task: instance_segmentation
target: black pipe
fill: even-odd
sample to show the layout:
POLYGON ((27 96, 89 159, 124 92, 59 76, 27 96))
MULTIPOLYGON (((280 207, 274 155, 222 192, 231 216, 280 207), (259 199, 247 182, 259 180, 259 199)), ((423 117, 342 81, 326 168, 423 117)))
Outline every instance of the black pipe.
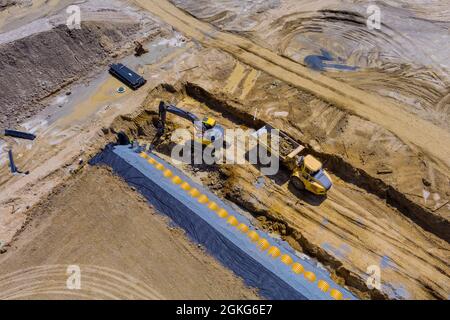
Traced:
POLYGON ((13 130, 5 129, 5 136, 8 136, 23 139, 30 140, 34 140, 36 139, 36 135, 29 133, 13 130))
POLYGON ((17 168, 14 163, 13 154, 11 148, 8 152, 11 173, 17 173, 17 168))

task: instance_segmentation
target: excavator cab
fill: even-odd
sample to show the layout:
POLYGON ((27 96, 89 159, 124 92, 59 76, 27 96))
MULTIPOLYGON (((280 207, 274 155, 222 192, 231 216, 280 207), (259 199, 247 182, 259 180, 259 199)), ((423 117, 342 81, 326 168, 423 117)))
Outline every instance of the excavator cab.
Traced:
POLYGON ((293 171, 291 178, 291 180, 295 187, 299 189, 305 189, 314 194, 319 195, 325 195, 332 185, 332 181, 328 173, 324 170, 321 162, 311 155, 307 155, 299 158, 297 165, 293 171))
POLYGON ((203 118, 202 123, 205 129, 208 130, 212 129, 213 128, 216 126, 216 120, 212 118, 208 117, 204 117, 206 118, 203 118))

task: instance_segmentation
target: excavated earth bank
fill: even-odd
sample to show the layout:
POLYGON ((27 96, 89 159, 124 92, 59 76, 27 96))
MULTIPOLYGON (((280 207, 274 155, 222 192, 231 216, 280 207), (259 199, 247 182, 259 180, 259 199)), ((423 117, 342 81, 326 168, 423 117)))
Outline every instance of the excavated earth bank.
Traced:
MULTIPOLYGON (((448 245, 438 238, 423 232, 421 227, 445 239, 448 221, 437 218, 430 224, 430 212, 410 201, 399 192, 361 169, 354 167, 339 156, 318 151, 296 137, 292 138, 306 145, 308 151, 324 161, 326 167, 338 180, 338 192, 358 189, 363 200, 368 202, 359 204, 370 212, 382 209, 384 217, 379 222, 382 228, 400 228, 396 231, 406 236, 413 230, 420 235, 416 243, 410 243, 411 239, 386 234, 376 227, 369 233, 378 238, 382 237, 393 246, 390 250, 382 244, 376 248, 371 246, 369 238, 365 239, 370 223, 361 218, 349 224, 357 226, 353 231, 345 228, 337 232, 351 246, 356 245, 351 238, 363 243, 362 252, 368 255, 374 254, 373 249, 381 258, 386 250, 399 252, 391 252, 391 257, 397 265, 391 279, 401 282, 400 277, 415 284, 408 290, 416 289, 415 296, 445 299, 449 273, 445 255, 448 245), (407 274, 411 264, 423 263, 424 256, 416 257, 407 252, 423 245, 426 253, 428 245, 437 246, 443 250, 441 254, 433 255, 434 262, 417 274, 407 274), (405 254, 411 262, 401 261, 406 265, 400 266, 401 258, 392 258, 398 254, 405 254), (421 272, 431 272, 429 280, 422 280, 421 272), (390 227, 384 224, 389 221, 390 227)), ((289 185, 287 191, 280 191, 284 188, 289 173, 284 170, 272 180, 284 181, 273 184, 266 183, 262 191, 255 187, 253 180, 259 177, 249 168, 230 165, 222 165, 209 167, 188 165, 184 169, 201 178, 202 182, 219 195, 231 201, 256 219, 256 224, 270 232, 274 232, 291 243, 294 248, 315 258, 333 273, 336 281, 346 286, 361 298, 384 299, 393 297, 384 290, 368 289, 366 283, 365 270, 357 270, 358 259, 352 262, 319 243, 328 239, 326 235, 321 239, 310 235, 315 227, 308 228, 298 224, 296 215, 319 221, 316 210, 331 221, 329 210, 338 210, 344 204, 337 201, 333 193, 324 201, 325 207, 307 194, 299 193, 289 185), (310 209, 314 212, 311 216, 307 213, 310 209), (277 203, 279 192, 280 198, 282 203, 277 203), (290 210, 295 216, 289 215, 290 210)), ((186 83, 176 88, 165 84, 152 91, 145 103, 142 111, 132 116, 121 116, 112 125, 109 133, 114 134, 122 130, 135 138, 149 142, 153 139, 155 132, 154 124, 157 118, 156 108, 158 100, 179 101, 183 107, 196 112, 213 113, 220 123, 230 123, 242 128, 259 128, 266 123, 245 112, 246 107, 222 94, 210 93, 200 86, 192 83, 186 83), (192 109, 194 105, 204 109, 192 109)), ((171 119, 168 125, 168 131, 156 151, 169 156, 174 143, 170 141, 170 132, 177 128, 189 127, 185 123, 171 119)))
POLYGON ((136 33, 140 28, 139 24, 111 24, 104 22, 85 22, 80 29, 69 30, 66 25, 61 25, 49 31, 40 33, 8 43, 0 45, 0 86, 2 90, 0 97, 0 127, 13 127, 42 110, 45 106, 39 102, 44 98, 60 90, 75 81, 97 73, 105 67, 111 60, 111 54, 117 56, 125 43, 130 42, 130 38, 136 37, 136 33))

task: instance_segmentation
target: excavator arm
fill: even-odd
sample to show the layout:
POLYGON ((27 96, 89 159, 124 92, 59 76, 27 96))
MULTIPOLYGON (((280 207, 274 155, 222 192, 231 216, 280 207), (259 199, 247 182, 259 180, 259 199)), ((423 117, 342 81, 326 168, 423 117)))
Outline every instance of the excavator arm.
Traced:
POLYGON ((187 120, 194 124, 198 128, 196 129, 202 130, 201 123, 200 119, 196 115, 192 113, 179 108, 173 105, 166 104, 164 101, 160 101, 159 106, 159 119, 157 125, 157 132, 152 142, 151 149, 157 141, 164 135, 166 128, 166 123, 167 113, 171 113, 187 120))
POLYGON ((165 132, 166 124, 166 120, 167 112, 174 114, 191 122, 195 125, 201 120, 194 114, 184 110, 172 105, 169 105, 162 101, 160 101, 159 108, 159 119, 157 127, 158 131, 156 136, 155 139, 159 139, 165 132))
POLYGON ((166 127, 166 121, 167 113, 171 113, 187 120, 191 122, 194 126, 201 134, 202 138, 202 142, 207 141, 206 143, 210 143, 222 138, 224 135, 224 131, 222 127, 215 124, 215 120, 208 118, 204 118, 207 120, 202 120, 194 114, 179 108, 173 105, 169 105, 162 101, 160 101, 159 108, 159 120, 157 124, 157 133, 152 143, 152 148, 155 143, 164 135, 166 127))
POLYGON ((160 120, 163 126, 165 126, 167 112, 174 114, 187 120, 193 123, 194 124, 200 120, 196 115, 187 111, 181 109, 175 106, 166 104, 162 101, 160 101, 159 108, 159 114, 160 120))

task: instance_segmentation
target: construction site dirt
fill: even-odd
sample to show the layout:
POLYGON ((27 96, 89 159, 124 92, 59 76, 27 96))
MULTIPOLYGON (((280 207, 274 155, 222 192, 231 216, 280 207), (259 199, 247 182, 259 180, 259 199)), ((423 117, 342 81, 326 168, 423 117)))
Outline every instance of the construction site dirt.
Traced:
MULTIPOLYGON (((143 282, 124 293, 112 290, 109 295, 95 287, 71 298, 218 299, 259 299, 257 289, 245 287, 243 281, 194 244, 153 209, 143 198, 105 168, 87 165, 89 160, 109 144, 116 142, 119 131, 142 144, 151 144, 157 132, 159 101, 165 101, 200 117, 213 117, 224 129, 257 130, 265 125, 280 129, 317 159, 330 175, 334 185, 325 197, 295 188, 290 181, 291 171, 281 165, 278 174, 265 176, 256 164, 194 164, 173 162, 172 149, 187 142, 173 134, 178 128, 193 132, 193 124, 168 113, 166 131, 152 151, 178 168, 251 219, 257 228, 286 241, 300 254, 331 273, 333 280, 361 299, 448 299, 450 292, 450 178, 449 74, 444 55, 413 37, 420 29, 401 34, 407 19, 415 19, 423 26, 423 37, 432 43, 450 24, 438 1, 426 8, 418 2, 380 6, 387 15, 379 32, 366 30, 366 6, 353 1, 220 1, 160 0, 112 1, 88 0, 80 8, 87 13, 80 29, 68 30, 64 23, 64 9, 72 1, 57 1, 51 6, 39 1, 29 7, 8 3, 0 9, 0 65, 9 72, 0 75, 0 84, 6 89, 0 97, 0 126, 34 133, 37 137, 33 142, 1 136, 0 145, 0 294, 0 298, 55 298, 44 290, 62 293, 63 288, 52 288, 51 274, 63 278, 74 259, 101 279, 108 268, 143 282), (107 73, 109 63, 123 63, 148 80, 139 90, 133 91, 107 73), (46 285, 25 290, 4 280, 22 269, 32 270, 46 285), (323 56, 332 63, 356 68, 316 71, 308 67, 307 56, 323 56), (10 174, 6 151, 13 148, 16 165, 29 175, 10 174), (381 271, 381 285, 374 287, 368 283, 374 266, 381 271), (54 23, 42 30, 31 31, 36 20, 54 23), (180 264, 189 269, 190 279, 171 265, 180 264), (142 45, 142 55, 134 56, 136 40, 142 45), (153 253, 144 260, 139 257, 139 252, 153 253), (167 260, 159 261, 162 252, 167 252, 167 260)), ((248 135, 237 136, 236 144, 249 145, 248 135)))

